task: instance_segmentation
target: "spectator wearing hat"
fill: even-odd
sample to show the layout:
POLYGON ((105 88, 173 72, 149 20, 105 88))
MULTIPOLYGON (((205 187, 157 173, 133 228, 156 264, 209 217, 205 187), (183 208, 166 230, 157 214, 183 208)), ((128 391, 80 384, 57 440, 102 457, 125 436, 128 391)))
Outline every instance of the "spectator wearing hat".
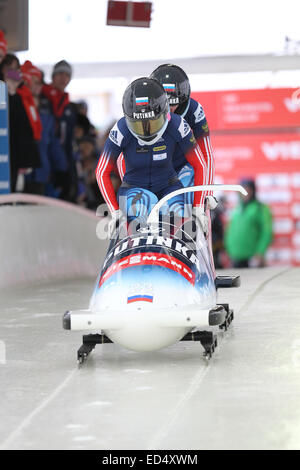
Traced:
POLYGON ((28 87, 24 83, 20 68, 20 64, 18 58, 12 54, 6 54, 0 65, 0 75, 7 85, 9 99, 10 159, 11 191, 14 192, 16 188, 18 174, 20 174, 40 166, 40 156, 38 147, 38 143, 41 137, 42 126, 32 94, 28 87))
POLYGON ((269 207, 257 200, 255 181, 251 179, 243 179, 240 184, 248 191, 248 196, 241 196, 240 202, 233 212, 231 219, 225 232, 225 246, 226 250, 233 262, 234 267, 240 268, 247 267, 263 267, 265 264, 265 253, 272 240, 272 216, 269 207))
POLYGON ((41 138, 39 142, 39 148, 41 159, 41 167, 34 170, 25 178, 25 192, 29 193, 54 196, 55 192, 52 187, 52 182, 51 178, 55 171, 66 171, 67 165, 65 154, 55 133, 55 118, 49 100, 41 94, 43 83, 43 74, 40 69, 27 60, 21 67, 23 78, 26 84, 31 90, 36 106, 38 110, 42 125, 42 131, 41 138))
POLYGON ((7 52, 7 42, 5 38, 4 32, 1 29, 0 32, 0 63, 1 63, 5 56, 7 52))
POLYGON ((73 107, 70 102, 69 95, 65 90, 71 80, 72 74, 72 68, 66 60, 62 60, 55 64, 52 73, 52 83, 48 85, 44 85, 42 89, 42 94, 50 101, 56 121, 56 133, 66 157, 67 165, 66 171, 55 171, 55 181, 56 185, 61 187, 60 198, 73 202, 76 202, 77 192, 77 177, 76 164, 74 156, 73 147, 74 128, 76 120, 76 114, 73 107))

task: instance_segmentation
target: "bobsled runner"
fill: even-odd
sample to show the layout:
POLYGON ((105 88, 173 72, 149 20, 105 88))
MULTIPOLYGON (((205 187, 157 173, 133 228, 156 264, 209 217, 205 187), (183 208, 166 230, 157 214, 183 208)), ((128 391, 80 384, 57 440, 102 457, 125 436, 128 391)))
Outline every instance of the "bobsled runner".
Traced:
POLYGON ((196 191, 233 190, 248 194, 240 185, 205 185, 179 189, 161 199, 151 211, 146 224, 132 233, 126 232, 125 236, 117 235, 111 242, 87 310, 67 311, 63 317, 63 327, 68 330, 87 330, 92 333, 83 336, 83 343, 77 354, 78 363, 82 363, 97 344, 114 342, 128 349, 136 351, 154 351, 171 345, 179 341, 199 341, 203 347, 205 358, 211 358, 217 345, 216 328, 227 329, 233 319, 233 313, 228 304, 217 304, 217 292, 219 288, 237 287, 241 284, 239 276, 216 276, 208 237, 203 232, 200 225, 193 216, 180 221, 166 221, 160 219, 160 209, 166 201, 177 194, 196 191))

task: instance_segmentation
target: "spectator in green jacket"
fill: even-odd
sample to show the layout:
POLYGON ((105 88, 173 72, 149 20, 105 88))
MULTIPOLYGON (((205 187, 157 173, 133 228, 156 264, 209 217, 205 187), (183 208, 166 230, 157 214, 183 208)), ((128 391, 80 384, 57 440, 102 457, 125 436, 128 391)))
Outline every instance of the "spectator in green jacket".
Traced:
POLYGON ((241 185, 248 191, 248 196, 242 197, 240 202, 233 212, 232 216, 225 232, 225 246, 226 250, 233 262, 234 267, 261 267, 265 266, 265 253, 272 240, 272 217, 271 212, 268 206, 260 202, 256 198, 256 190, 254 180, 249 179, 241 181, 241 185))

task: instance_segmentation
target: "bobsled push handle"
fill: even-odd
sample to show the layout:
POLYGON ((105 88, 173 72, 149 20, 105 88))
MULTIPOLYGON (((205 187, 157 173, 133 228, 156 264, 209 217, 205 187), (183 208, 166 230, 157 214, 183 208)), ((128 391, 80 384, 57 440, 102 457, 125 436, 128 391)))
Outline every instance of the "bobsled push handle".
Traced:
POLYGON ((159 212, 160 208, 170 199, 180 194, 192 192, 207 191, 237 191, 245 196, 249 193, 240 185, 229 185, 215 184, 213 185, 203 185, 187 187, 176 190, 168 194, 158 201, 151 211, 148 217, 147 222, 149 225, 154 224, 158 222, 159 212))

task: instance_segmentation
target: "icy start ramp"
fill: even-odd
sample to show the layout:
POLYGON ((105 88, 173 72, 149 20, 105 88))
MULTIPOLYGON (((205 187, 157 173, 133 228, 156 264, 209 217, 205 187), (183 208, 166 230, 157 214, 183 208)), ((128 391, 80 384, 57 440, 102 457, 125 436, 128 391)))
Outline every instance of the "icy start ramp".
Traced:
POLYGON ((98 239, 96 235, 96 227, 98 220, 92 211, 80 208, 74 205, 48 198, 29 195, 15 194, 0 197, 0 218, 1 222, 0 239, 0 287, 28 284, 45 279, 49 280, 54 279, 72 278, 80 276, 97 276, 99 268, 107 250, 107 242, 98 239))

